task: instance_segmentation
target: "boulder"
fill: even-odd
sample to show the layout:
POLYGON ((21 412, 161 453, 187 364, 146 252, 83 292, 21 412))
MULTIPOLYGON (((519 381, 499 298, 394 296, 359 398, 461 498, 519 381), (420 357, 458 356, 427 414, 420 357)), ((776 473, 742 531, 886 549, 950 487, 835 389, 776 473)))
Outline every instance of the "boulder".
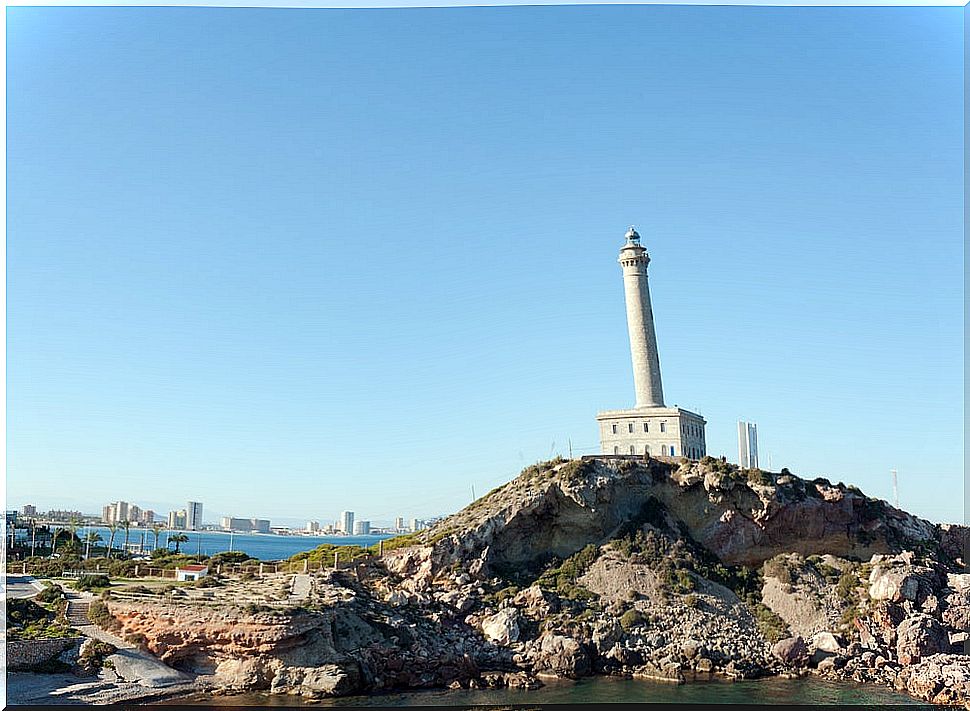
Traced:
POLYGON ((917 662, 926 657, 949 650, 949 639, 945 628, 934 618, 925 614, 919 614, 908 618, 901 623, 897 629, 897 658, 900 664, 909 665, 917 662))
POLYGON ((816 634, 812 640, 812 645, 815 649, 834 654, 841 653, 843 649, 842 641, 830 632, 824 631, 816 634))
POLYGON ((570 678, 577 678, 590 675, 592 666, 588 653, 578 641, 570 637, 546 632, 539 640, 532 654, 534 672, 570 678))
POLYGON ((342 666, 334 664, 329 664, 316 667, 282 667, 273 679, 271 689, 272 693, 298 694, 309 697, 332 696, 344 696, 358 690, 360 681, 359 671, 355 665, 342 666))
POLYGON ((482 620, 481 625, 484 636, 490 641, 502 646, 506 646, 518 640, 520 632, 518 624, 519 611, 514 607, 504 609, 493 615, 482 620))
POLYGON ((808 648, 801 636, 797 636, 783 639, 774 644, 772 648, 772 653, 778 660, 787 665, 796 665, 806 662, 808 655, 808 648))
POLYGON ((888 569, 876 564, 871 573, 869 579, 869 596, 874 600, 888 600, 892 602, 901 602, 905 600, 916 601, 919 591, 919 579, 910 571, 906 569, 888 569))
POLYGON ((525 613, 531 616, 539 618, 543 618, 553 612, 557 611, 558 607, 555 598, 544 591, 537 585, 533 585, 520 591, 512 599, 512 603, 517 607, 522 608, 525 613))

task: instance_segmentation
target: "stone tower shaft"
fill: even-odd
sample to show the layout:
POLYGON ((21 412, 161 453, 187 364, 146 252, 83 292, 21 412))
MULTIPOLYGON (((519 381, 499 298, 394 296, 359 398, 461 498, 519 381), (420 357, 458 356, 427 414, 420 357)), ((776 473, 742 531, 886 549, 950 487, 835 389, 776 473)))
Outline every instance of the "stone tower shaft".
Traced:
POLYGON ((636 408, 664 407, 658 351, 648 283, 647 269, 650 259, 646 250, 640 243, 639 235, 632 226, 626 234, 626 244, 621 248, 618 261, 622 267, 636 397, 636 408))

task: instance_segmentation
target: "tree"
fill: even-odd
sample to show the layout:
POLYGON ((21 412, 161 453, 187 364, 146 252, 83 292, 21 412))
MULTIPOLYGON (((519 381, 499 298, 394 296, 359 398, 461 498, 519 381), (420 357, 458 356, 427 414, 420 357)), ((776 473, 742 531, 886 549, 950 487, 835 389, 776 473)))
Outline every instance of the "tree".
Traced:
POLYGON ((108 547, 107 557, 110 559, 113 549, 113 544, 119 525, 117 522, 113 522, 108 526, 110 533, 108 547))
POLYGON ((174 542, 176 545, 175 552, 177 555, 180 551, 180 544, 188 542, 189 538, 186 534, 182 533, 177 533, 168 537, 168 542, 170 543, 174 542))
POLYGON ((159 539, 161 534, 166 528, 161 524, 156 523, 152 525, 151 530, 154 537, 154 549, 159 549, 159 539))

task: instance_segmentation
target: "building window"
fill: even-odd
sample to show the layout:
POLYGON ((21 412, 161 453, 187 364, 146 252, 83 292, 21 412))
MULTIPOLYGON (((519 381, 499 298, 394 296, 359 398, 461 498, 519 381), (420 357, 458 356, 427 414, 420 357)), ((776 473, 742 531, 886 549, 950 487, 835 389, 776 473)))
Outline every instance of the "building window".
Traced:
POLYGON ((670 450, 670 454, 671 456, 675 456, 675 450, 674 446, 671 446, 670 450))
POLYGON ((613 424, 612 427, 612 433, 615 434, 617 433, 618 429, 616 424, 613 424))
POLYGON ((668 446, 664 445, 662 447, 662 455, 665 456, 667 455, 667 447, 668 446))
POLYGON ((630 445, 630 454, 635 454, 635 447, 634 445, 630 445))
POLYGON ((644 453, 649 455, 650 451, 649 445, 645 445, 645 448, 644 453))
POLYGON ((660 425, 660 431, 661 433, 665 433, 666 431, 666 424, 665 422, 661 422, 660 425))
POLYGON ((614 455, 618 455, 619 451, 619 450, 618 446, 614 446, 614 455))
POLYGON ((643 425, 643 430, 645 433, 649 432, 649 426, 647 422, 644 422, 643 425))
POLYGON ((634 425, 633 423, 629 423, 628 426, 628 431, 629 433, 633 433, 634 429, 634 425))

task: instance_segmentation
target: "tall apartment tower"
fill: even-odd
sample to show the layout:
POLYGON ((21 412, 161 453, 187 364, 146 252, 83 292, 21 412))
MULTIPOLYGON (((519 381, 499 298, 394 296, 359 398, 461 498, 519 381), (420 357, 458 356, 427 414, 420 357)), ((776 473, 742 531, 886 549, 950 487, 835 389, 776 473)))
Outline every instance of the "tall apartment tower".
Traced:
POLYGON ((188 501, 187 503, 186 516, 186 528, 189 530, 199 530, 202 526, 202 510, 203 506, 201 502, 188 501))
POLYGON ((622 270, 633 371, 635 402, 634 409, 603 411, 596 416, 600 429, 601 451, 607 455, 627 455, 682 456, 697 460, 706 455, 705 420, 701 415, 676 407, 665 407, 658 351, 647 273, 650 258, 640 241, 640 236, 632 226, 625 235, 625 244, 621 247, 618 260, 622 270))
POLYGON ((757 424, 740 421, 738 421, 738 430, 739 464, 743 469, 755 469, 759 468, 758 457, 757 432, 757 424))
POLYGON ((355 515, 353 511, 342 511, 339 523, 341 531, 349 535, 353 533, 355 515))

